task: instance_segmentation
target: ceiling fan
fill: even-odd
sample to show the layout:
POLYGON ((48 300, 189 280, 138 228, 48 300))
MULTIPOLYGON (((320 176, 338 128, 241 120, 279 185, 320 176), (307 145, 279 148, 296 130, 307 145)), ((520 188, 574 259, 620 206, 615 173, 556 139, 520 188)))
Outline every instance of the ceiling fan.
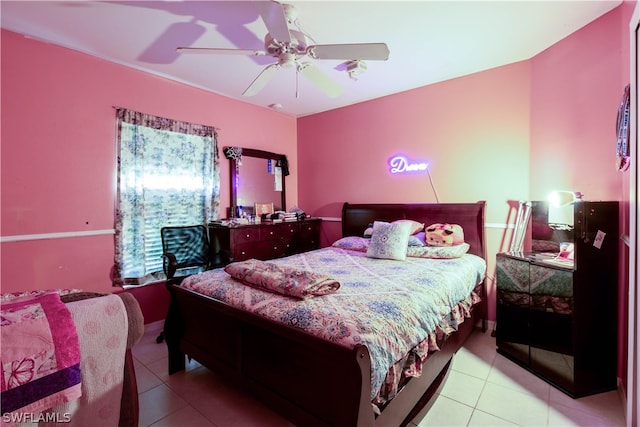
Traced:
POLYGON ((272 56, 278 61, 264 68, 243 93, 243 96, 253 96, 260 92, 276 74, 279 70, 295 67, 296 71, 304 76, 330 97, 337 97, 343 92, 341 87, 312 62, 307 59, 320 60, 347 60, 354 64, 358 64, 365 60, 387 60, 389 56, 389 49, 385 43, 331 44, 316 44, 311 37, 300 29, 297 19, 297 11, 293 5, 279 3, 275 1, 256 1, 255 4, 267 28, 264 50, 191 47, 178 47, 177 52, 184 54, 227 54, 257 56, 272 56), (290 28, 294 25, 296 29, 290 28))

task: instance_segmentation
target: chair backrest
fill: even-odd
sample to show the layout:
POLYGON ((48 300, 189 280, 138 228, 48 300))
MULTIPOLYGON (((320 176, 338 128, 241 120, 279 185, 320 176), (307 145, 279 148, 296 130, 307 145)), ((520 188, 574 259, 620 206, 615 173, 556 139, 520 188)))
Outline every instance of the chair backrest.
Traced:
POLYGON ((177 270, 192 269, 195 271, 208 269, 210 262, 210 252, 207 231, 206 227, 202 225, 193 225, 191 226, 178 226, 162 227, 161 232, 164 262, 163 263, 164 271, 168 278, 172 278, 175 274, 177 270))

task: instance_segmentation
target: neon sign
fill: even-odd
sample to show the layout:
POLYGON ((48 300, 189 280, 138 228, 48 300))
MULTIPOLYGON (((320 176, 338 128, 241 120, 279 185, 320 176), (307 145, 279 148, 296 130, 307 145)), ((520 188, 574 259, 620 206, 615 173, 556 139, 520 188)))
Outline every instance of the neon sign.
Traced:
POLYGON ((389 166, 389 171, 393 174, 419 172, 427 171, 429 164, 427 163, 410 163, 405 157, 401 156, 394 156, 388 160, 389 166))

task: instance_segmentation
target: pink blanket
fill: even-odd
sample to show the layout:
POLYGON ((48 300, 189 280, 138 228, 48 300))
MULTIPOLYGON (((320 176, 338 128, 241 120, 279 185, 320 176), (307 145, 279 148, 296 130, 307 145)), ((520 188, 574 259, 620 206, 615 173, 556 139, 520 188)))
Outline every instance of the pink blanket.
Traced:
POLYGON ((246 261, 231 263, 223 269, 234 278, 260 289, 281 294, 287 296, 303 299, 308 297, 321 296, 337 291, 340 286, 339 282, 325 275, 290 267, 253 259, 246 261))
MULTIPOLYGON (((65 305, 61 302, 59 294, 53 292, 32 297, 18 298, 2 304, 0 311, 2 345, 1 350, 1 402, 3 415, 9 413, 16 422, 20 422, 19 414, 35 414, 62 403, 81 397, 80 353, 78 336, 71 314, 65 305)), ((3 416, 3 421, 8 418, 3 416)))

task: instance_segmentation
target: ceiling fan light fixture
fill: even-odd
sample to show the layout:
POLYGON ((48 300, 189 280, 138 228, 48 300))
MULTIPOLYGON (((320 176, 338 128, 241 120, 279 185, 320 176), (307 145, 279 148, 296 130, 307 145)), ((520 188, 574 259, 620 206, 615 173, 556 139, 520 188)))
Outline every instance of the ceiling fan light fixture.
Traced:
POLYGON ((296 59, 297 59, 295 54, 287 53, 288 54, 284 54, 280 55, 278 64, 279 63, 283 68, 290 68, 294 66, 295 64, 296 59))
POLYGON ((350 79, 357 81, 360 75, 367 71, 367 65, 364 61, 360 60, 353 60, 346 63, 346 70, 350 79))

